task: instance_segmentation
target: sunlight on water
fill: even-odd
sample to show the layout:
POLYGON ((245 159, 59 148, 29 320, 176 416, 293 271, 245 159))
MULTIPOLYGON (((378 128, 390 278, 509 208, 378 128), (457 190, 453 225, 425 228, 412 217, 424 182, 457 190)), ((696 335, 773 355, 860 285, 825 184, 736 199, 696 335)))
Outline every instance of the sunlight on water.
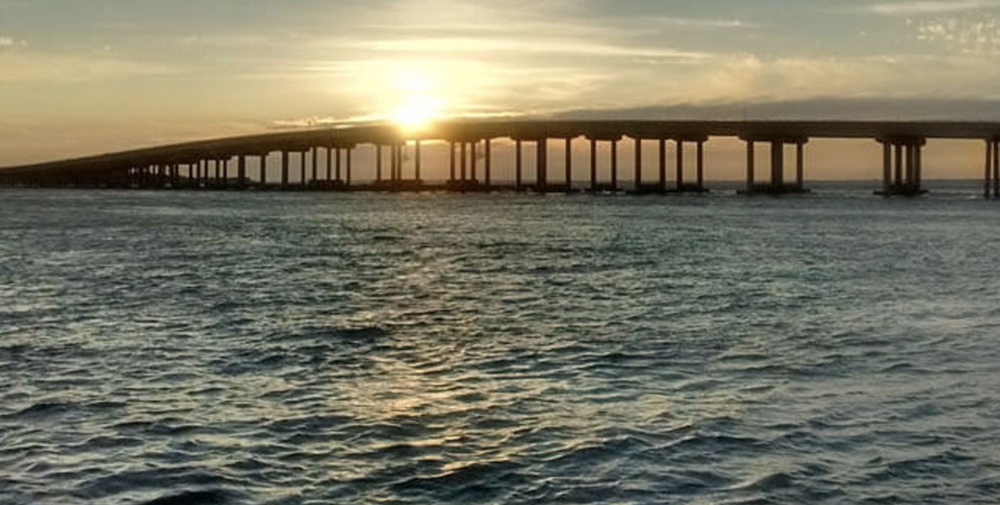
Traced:
POLYGON ((992 395, 998 390, 996 206, 961 186, 917 201, 871 198, 870 188, 834 187, 805 198, 749 199, 726 196, 655 198, 414 195, 236 194, 41 191, 0 193, 0 447, 0 504, 277 503, 989 503, 1000 491, 1000 411, 992 395))

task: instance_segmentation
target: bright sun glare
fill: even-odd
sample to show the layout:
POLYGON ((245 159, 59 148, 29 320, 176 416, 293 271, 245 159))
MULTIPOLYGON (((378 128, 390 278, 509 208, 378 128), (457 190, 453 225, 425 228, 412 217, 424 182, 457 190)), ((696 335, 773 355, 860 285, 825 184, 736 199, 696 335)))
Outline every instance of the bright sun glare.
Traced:
POLYGON ((438 102, 428 97, 422 96, 416 96, 408 99, 396 110, 393 116, 394 122, 401 127, 412 130, 417 130, 427 128, 430 124, 438 115, 440 111, 440 106, 438 102))

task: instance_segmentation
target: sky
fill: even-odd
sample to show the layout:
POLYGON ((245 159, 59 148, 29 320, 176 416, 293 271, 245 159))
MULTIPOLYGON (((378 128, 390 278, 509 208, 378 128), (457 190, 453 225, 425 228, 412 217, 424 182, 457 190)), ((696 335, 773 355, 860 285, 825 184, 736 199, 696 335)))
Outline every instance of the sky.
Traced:
POLYGON ((738 119, 937 119, 1000 120, 1000 0, 698 0, 544 0, 0 0, 0 166, 166 143, 344 121, 428 115, 447 116, 508 115, 738 119))

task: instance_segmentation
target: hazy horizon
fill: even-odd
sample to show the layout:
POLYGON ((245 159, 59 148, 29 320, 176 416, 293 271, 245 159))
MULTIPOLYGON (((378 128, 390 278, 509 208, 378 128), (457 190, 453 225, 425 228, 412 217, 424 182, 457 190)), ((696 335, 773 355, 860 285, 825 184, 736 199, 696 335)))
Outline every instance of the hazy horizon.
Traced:
MULTIPOLYGON (((472 4, 455 0, 285 1, 278 10, 267 1, 218 1, 207 7, 188 0, 172 2, 98 0, 93 2, 0 0, 0 167, 201 139, 267 132, 277 128, 359 119, 434 118, 507 114, 582 119, 851 119, 1000 121, 1000 2, 992 0, 922 1, 762 1, 751 5, 733 0, 690 3, 637 0, 609 4, 592 0, 562 0, 540 4, 519 0, 472 4)), ((928 145, 928 171, 952 169, 955 177, 977 177, 978 150, 934 140, 928 145)), ((820 143, 809 158, 815 178, 838 175, 814 159, 831 157, 831 167, 853 163, 820 143)), ((715 162, 724 166, 739 164, 724 154, 715 162)))

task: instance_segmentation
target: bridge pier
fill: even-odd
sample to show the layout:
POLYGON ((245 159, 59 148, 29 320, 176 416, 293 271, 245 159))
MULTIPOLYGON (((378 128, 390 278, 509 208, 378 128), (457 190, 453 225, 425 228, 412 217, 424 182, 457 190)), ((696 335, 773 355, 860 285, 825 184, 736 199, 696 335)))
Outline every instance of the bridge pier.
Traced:
POLYGON ((515 188, 518 192, 523 190, 523 147, 521 139, 515 139, 515 188))
POLYGON ((289 157, 290 155, 288 151, 282 151, 281 156, 281 163, 282 161, 281 170, 281 179, 280 188, 283 190, 287 190, 289 185, 289 157))
MULTIPOLYGON (((678 193, 702 193, 707 192, 704 186, 704 144, 708 139, 707 135, 703 136, 697 135, 675 138, 676 149, 675 172, 675 187, 667 192, 678 193), (684 147, 687 142, 695 143, 696 149, 696 174, 694 183, 690 183, 686 182, 684 147)), ((666 173, 666 159, 665 152, 663 154, 663 166, 664 180, 666 173)), ((662 185, 666 186, 665 179, 662 185)))
POLYGON ((421 142, 418 138, 414 143, 414 163, 415 179, 418 184, 422 182, 422 176, 421 172, 422 166, 421 146, 421 142))
POLYGON ((486 189, 490 189, 492 184, 492 150, 491 139, 487 138, 484 142, 485 159, 484 172, 484 181, 486 189))
POLYGON ((299 182, 298 189, 305 189, 307 182, 307 150, 301 150, 300 153, 300 177, 299 182))
POLYGON ((548 188, 548 176, 547 172, 548 156, 548 139, 543 137, 536 141, 536 183, 535 190, 541 192, 547 192, 548 188))
POLYGON ((450 149, 450 161, 449 184, 454 185, 456 178, 456 145, 455 141, 449 141, 450 149))
POLYGON ((890 136, 877 139, 883 146, 883 188, 874 194, 887 197, 894 196, 918 196, 928 193, 922 187, 922 148, 926 144, 926 140, 920 137, 908 136, 890 136))
POLYGON ((992 190, 992 198, 996 199, 1000 199, 1000 137, 995 137, 986 141, 986 157, 984 183, 984 198, 990 199, 992 190))
POLYGON ((747 187, 738 193, 748 195, 758 194, 779 195, 811 192, 804 185, 804 146, 810 139, 803 137, 767 137, 743 138, 747 147, 747 187), (755 178, 755 141, 762 141, 770 143, 770 181, 766 183, 756 183, 755 178), (790 184, 785 182, 784 173, 784 149, 786 144, 794 144, 796 149, 796 181, 790 184))
POLYGON ((572 138, 567 138, 565 141, 565 158, 564 162, 565 180, 565 191, 570 194, 573 191, 572 184, 572 166, 573 162, 572 155, 572 138))
POLYGON ((611 143, 611 178, 610 189, 613 193, 617 191, 618 161, 618 141, 614 139, 611 143))
POLYGON ((267 175, 267 162, 268 154, 261 154, 260 157, 259 167, 260 177, 260 185, 262 189, 267 189, 268 182, 267 175))

